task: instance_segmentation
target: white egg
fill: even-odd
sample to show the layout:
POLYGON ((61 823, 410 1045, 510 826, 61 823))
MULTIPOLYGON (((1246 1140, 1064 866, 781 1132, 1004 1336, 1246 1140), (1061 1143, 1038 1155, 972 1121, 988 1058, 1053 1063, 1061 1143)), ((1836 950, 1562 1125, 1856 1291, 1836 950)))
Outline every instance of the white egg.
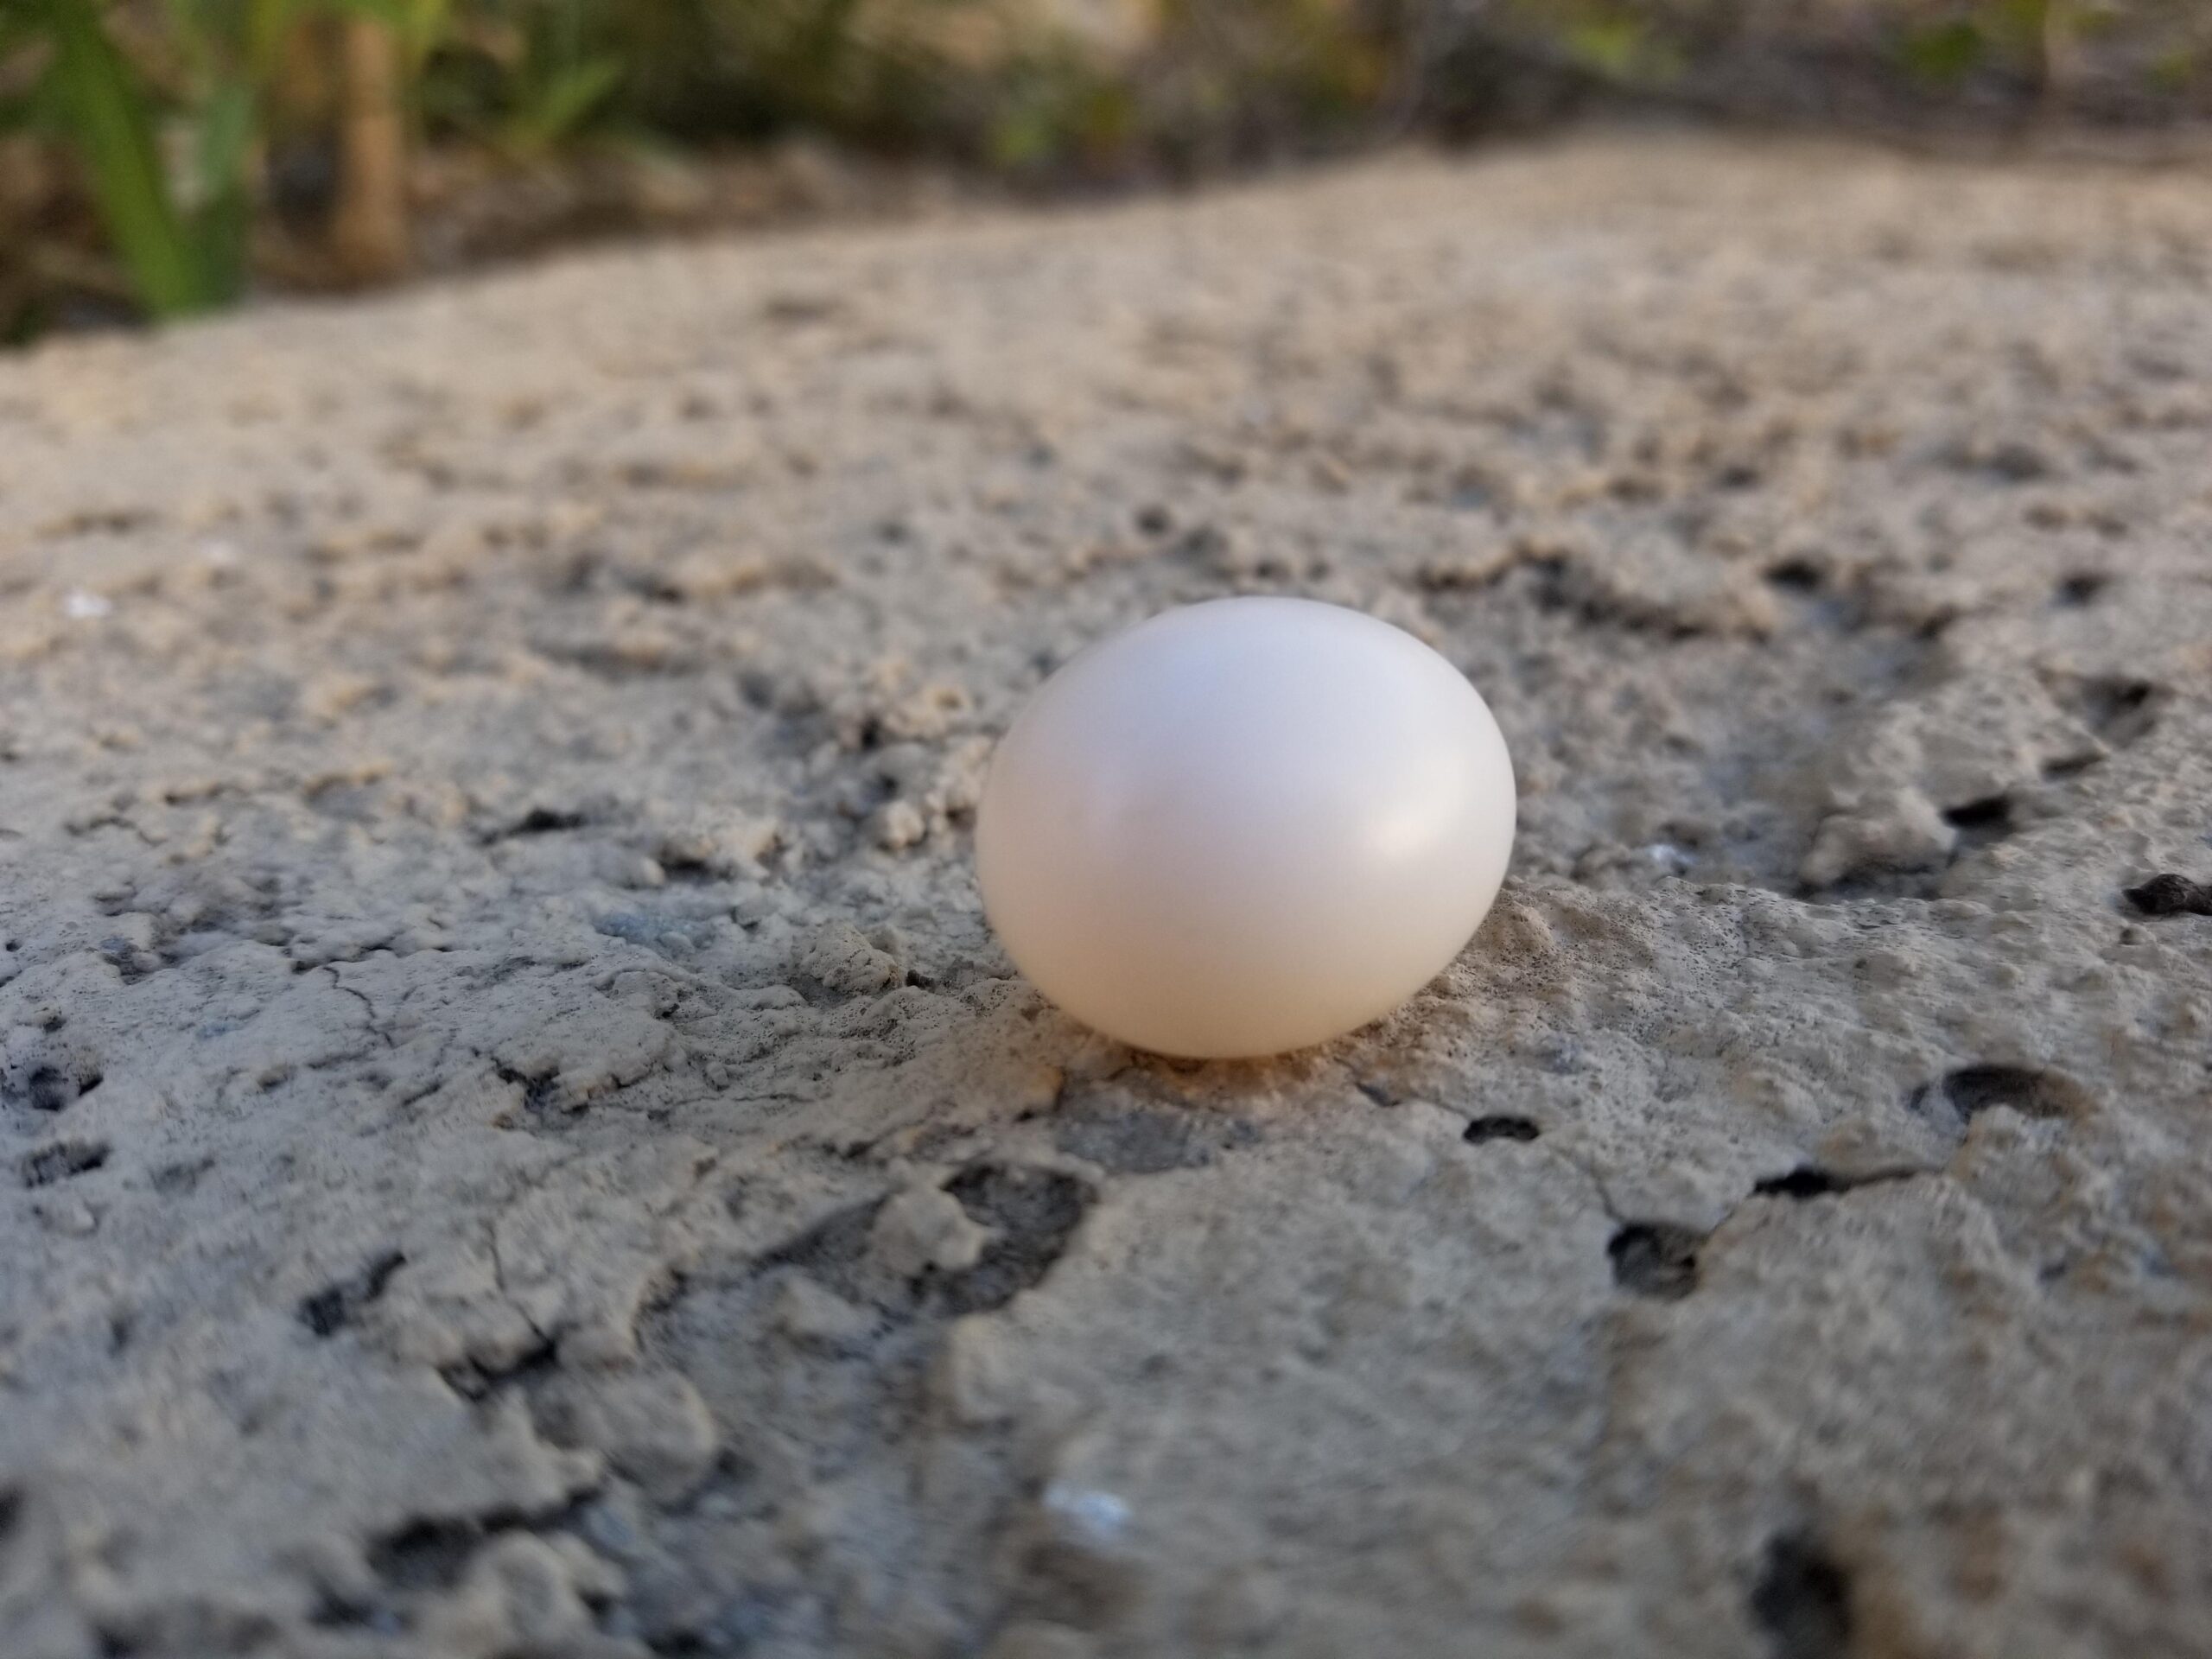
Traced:
POLYGON ((1359 613, 1308 601, 1252 596, 1202 603, 1164 613, 1084 652, 1052 677, 1022 710, 996 751, 978 815, 976 860, 987 916, 1017 966, 1046 996, 1090 1027, 1140 1048, 1200 1058, 1262 1056, 1324 1041, 1381 1016, 1413 995, 1453 960, 1491 906, 1508 865, 1516 798, 1505 742, 1482 696, 1449 662, 1403 631, 1359 613))

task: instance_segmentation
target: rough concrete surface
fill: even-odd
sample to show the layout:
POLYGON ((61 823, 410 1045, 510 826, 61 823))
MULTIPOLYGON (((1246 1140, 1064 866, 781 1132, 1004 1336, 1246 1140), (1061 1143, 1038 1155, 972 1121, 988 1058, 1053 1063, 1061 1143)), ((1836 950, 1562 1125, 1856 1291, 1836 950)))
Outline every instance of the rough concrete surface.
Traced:
POLYGON ((1446 163, 1414 158, 1199 200, 603 256, 365 304, 271 308, 149 340, 60 341, 0 365, 0 1651, 15 1659, 173 1656, 2155 1656, 2212 1653, 2212 928, 2191 883, 2212 876, 2212 199, 2200 177, 1624 137, 1446 163), (968 825, 991 737, 1045 673, 1086 640, 1181 601, 1291 591, 1365 607, 1435 642, 1493 701, 1525 791, 1513 875, 1474 944, 1408 1009, 1328 1048, 1265 1065, 1168 1065, 1086 1036, 1019 982, 979 920, 968 825))

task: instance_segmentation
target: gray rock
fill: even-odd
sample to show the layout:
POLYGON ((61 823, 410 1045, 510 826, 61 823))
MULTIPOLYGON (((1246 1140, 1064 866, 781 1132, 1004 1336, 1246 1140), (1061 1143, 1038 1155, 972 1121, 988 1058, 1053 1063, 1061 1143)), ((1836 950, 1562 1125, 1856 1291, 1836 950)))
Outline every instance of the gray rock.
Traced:
POLYGON ((0 1653, 27 1656, 605 1653, 1404 1656, 2184 1655, 2212 1628, 2212 933, 2192 895, 2212 874, 2212 585, 2207 584, 2212 205, 2197 178, 1643 137, 1358 170, 1169 205, 595 257, 347 306, 273 307, 137 340, 59 340, 0 365, 0 1653), (1408 1008, 1320 1052, 1234 1067, 1162 1064, 1090 1037, 1016 981, 979 916, 968 839, 989 742, 1044 674, 1091 640, 1166 606, 1240 590, 1307 593, 1411 626, 1477 678, 1511 742, 1523 798, 1514 873, 1474 944, 1408 1008), (791 293, 836 296, 801 328, 772 321, 791 293))

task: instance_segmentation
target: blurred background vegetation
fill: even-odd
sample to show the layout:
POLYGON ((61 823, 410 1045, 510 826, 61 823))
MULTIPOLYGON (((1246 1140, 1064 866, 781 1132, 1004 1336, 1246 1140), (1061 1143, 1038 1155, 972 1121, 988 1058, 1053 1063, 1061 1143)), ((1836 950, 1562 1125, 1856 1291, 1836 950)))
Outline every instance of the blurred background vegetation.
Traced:
POLYGON ((1459 139, 1608 108, 1662 110, 1764 124, 1934 131, 2196 122, 2212 105, 2212 0, 0 0, 0 337, 219 307, 247 291, 362 285, 599 234, 719 227, 817 213, 889 210, 952 189, 1101 188, 1175 180, 1420 134, 1459 139))

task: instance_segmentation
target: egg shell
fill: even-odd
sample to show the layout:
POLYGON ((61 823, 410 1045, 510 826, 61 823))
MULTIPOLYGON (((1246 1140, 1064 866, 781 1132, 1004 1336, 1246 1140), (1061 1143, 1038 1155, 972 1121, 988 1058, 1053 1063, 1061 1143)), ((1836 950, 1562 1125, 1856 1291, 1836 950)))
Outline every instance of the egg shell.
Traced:
POLYGON ((995 752, 978 813, 976 856, 987 916, 1016 965, 1046 996, 1086 1025, 1138 1047, 1192 1058, 1260 1057, 1323 1042, 1389 1013, 1433 978, 1463 948, 1496 897, 1509 860, 1517 800, 1504 739, 1481 695, 1451 663, 1402 630, 1345 607, 1289 598, 1243 596, 1168 611, 1086 651, 1051 677, 1021 711, 995 752))

